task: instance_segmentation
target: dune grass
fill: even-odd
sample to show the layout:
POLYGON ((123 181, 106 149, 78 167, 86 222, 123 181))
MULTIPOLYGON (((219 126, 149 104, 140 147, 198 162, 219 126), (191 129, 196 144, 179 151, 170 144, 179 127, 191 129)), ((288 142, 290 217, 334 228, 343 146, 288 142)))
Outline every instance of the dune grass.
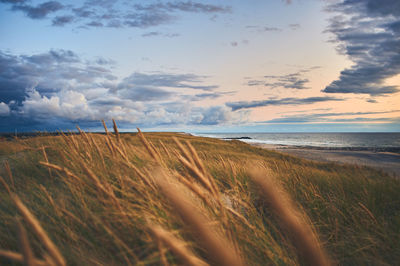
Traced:
POLYGON ((0 264, 53 265, 305 265, 392 265, 400 261, 400 182, 379 171, 365 167, 313 162, 259 148, 237 141, 225 141, 174 133, 144 133, 120 134, 114 123, 114 132, 103 134, 80 133, 12 140, 0 140, 0 154, 3 165, 0 169, 0 264))

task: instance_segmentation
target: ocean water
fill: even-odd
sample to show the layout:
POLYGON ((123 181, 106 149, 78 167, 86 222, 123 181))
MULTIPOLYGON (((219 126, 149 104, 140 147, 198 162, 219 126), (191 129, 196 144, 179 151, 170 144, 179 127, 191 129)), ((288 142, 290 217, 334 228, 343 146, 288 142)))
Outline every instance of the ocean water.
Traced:
POLYGON ((200 133, 194 135, 223 139, 237 139, 249 143, 259 143, 279 145, 286 145, 306 147, 313 147, 337 149, 342 148, 357 149, 400 150, 400 133, 200 133))

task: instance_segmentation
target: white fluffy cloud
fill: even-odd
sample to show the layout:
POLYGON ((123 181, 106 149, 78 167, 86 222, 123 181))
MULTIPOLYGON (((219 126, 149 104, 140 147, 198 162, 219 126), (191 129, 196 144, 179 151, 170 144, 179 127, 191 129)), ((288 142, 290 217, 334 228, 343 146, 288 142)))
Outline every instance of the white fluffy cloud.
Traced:
MULTIPOLYGON (((248 114, 246 111, 233 112, 230 108, 223 106, 201 107, 197 107, 190 103, 174 102, 161 103, 157 102, 150 102, 146 103, 134 101, 130 99, 122 99, 115 95, 108 93, 106 98, 103 93, 102 97, 87 98, 84 93, 71 90, 64 90, 54 93, 50 96, 43 95, 35 89, 28 92, 20 107, 15 112, 19 115, 40 122, 45 123, 51 120, 60 119, 77 123, 84 121, 95 121, 115 119, 121 122, 136 125, 156 126, 165 125, 213 125, 239 123, 247 120, 248 114)), ((7 114, 11 111, 6 104, 2 103, 0 106, 0 114, 7 114)))
POLYGON ((85 97, 82 93, 70 90, 61 91, 50 97, 44 96, 34 89, 29 91, 19 110, 22 115, 32 117, 39 119, 46 119, 50 117, 60 117, 72 120, 85 119, 90 119, 94 116, 89 108, 88 103, 85 97))
MULTIPOLYGON (((146 103, 136 102, 129 99, 123 99, 110 95, 104 99, 104 97, 88 100, 83 93, 71 90, 65 90, 54 93, 50 96, 44 96, 34 89, 28 92, 20 107, 16 110, 17 114, 41 122, 45 122, 54 118, 77 122, 84 121, 95 121, 115 119, 121 122, 130 124, 154 126, 165 125, 214 125, 238 123, 247 121, 248 115, 248 111, 238 111, 234 112, 229 108, 225 106, 197 107, 189 102, 185 103, 180 102, 158 103, 159 102, 146 103)), ((9 107, 2 102, 0 109, 5 107, 9 107)), ((8 110, 0 113, 6 113, 8 110)))
POLYGON ((5 103, 4 102, 0 102, 0 116, 8 116, 10 114, 10 110, 9 106, 5 103))

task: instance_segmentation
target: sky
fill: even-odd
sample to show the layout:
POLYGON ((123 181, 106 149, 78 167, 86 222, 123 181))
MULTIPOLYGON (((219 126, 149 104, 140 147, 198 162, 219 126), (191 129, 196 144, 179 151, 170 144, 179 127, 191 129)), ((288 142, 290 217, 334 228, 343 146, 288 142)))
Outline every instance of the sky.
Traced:
POLYGON ((138 127, 146 131, 224 132, 400 132, 400 0, 259 0, 171 1, 100 0, 72 1, 0 0, 0 132, 73 130, 77 124, 83 129, 91 131, 101 130, 101 119, 109 122, 114 118, 122 131, 134 131, 138 127))

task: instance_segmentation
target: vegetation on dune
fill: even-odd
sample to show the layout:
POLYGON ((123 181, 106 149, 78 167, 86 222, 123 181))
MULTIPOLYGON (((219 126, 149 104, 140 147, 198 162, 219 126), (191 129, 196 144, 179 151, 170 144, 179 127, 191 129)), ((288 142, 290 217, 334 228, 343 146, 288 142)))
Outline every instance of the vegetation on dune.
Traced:
POLYGON ((390 265, 400 261, 400 181, 371 168, 329 163, 317 163, 254 147, 239 141, 225 141, 174 133, 120 134, 114 122, 114 133, 98 134, 85 133, 38 137, 0 142, 0 157, 4 165, 0 171, 0 264, 53 265, 229 265, 367 265, 390 265))

